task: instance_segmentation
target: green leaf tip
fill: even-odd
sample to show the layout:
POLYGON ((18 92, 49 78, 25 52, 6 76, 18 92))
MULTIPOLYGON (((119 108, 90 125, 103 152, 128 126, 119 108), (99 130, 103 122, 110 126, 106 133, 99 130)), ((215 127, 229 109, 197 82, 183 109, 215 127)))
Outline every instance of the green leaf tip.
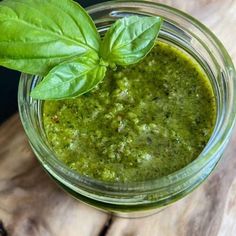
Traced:
POLYGON ((162 18, 158 17, 145 16, 141 17, 137 16, 131 16, 129 17, 125 17, 115 22, 106 33, 101 46, 101 54, 104 59, 110 62, 112 62, 118 65, 128 65, 136 63, 146 56, 153 47, 160 30, 163 21, 162 18))
POLYGON ((74 98, 83 94, 89 91, 94 87, 104 78, 106 70, 106 66, 102 65, 99 65, 97 60, 93 60, 95 59, 90 56, 83 56, 74 59, 69 62, 63 63, 53 68, 43 80, 35 87, 31 93, 31 95, 34 99, 49 100, 59 100, 69 98, 74 98))

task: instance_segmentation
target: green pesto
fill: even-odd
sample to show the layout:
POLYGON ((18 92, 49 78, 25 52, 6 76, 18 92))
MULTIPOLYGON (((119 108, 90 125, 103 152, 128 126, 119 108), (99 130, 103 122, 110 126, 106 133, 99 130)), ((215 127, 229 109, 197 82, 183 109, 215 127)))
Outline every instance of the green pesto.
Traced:
POLYGON ((178 49, 165 43, 158 43, 145 59, 139 63, 125 68, 118 67, 116 71, 108 71, 106 78, 92 91, 75 99, 59 101, 45 101, 43 109, 43 118, 45 131, 52 148, 60 159, 69 167, 83 175, 110 182, 130 182, 154 179, 170 174, 184 167, 197 158, 210 138, 215 123, 216 109, 215 100, 211 86, 205 74, 194 60, 178 49))

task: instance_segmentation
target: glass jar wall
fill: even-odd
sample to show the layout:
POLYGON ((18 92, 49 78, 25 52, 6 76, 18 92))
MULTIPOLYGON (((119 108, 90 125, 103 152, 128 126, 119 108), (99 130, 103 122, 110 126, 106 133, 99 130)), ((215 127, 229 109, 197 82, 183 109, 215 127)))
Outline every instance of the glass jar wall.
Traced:
POLYGON ((22 75, 20 80, 18 98, 20 115, 26 133, 33 150, 43 167, 65 190, 69 192, 77 198, 91 205, 107 211, 124 215, 145 215, 159 210, 171 203, 183 197, 203 182, 212 171, 218 162, 229 140, 235 121, 235 117, 236 109, 233 105, 235 98, 236 85, 235 80, 235 71, 231 59, 221 43, 205 26, 190 16, 180 11, 164 5, 140 1, 116 1, 111 1, 100 4, 88 8, 88 11, 94 20, 101 34, 105 32, 114 21, 122 17, 133 15, 153 16, 161 16, 165 20, 159 36, 159 40, 174 45, 192 56, 201 66, 207 75, 213 88, 216 99, 217 109, 217 115, 216 124, 211 138, 198 158, 184 168, 170 175, 155 180, 136 183, 122 184, 124 183, 107 183, 83 176, 73 171, 59 161, 55 154, 50 147, 45 134, 42 122, 42 102, 34 100, 30 97, 30 91, 40 82, 42 78, 25 74, 22 75))

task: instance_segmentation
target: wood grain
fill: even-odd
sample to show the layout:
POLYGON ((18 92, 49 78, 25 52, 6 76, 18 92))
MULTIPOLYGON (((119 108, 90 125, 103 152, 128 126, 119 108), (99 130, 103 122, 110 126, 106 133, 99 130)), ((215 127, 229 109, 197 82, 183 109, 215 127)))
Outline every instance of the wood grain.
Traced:
MULTIPOLYGON (((158 214, 149 217, 138 219, 130 219, 116 218, 96 210, 75 200, 61 190, 42 169, 33 154, 28 144, 27 140, 17 114, 0 127, 0 236, 99 236, 219 236, 236 236, 236 132, 234 132, 231 142, 222 160, 215 171, 204 184, 188 196, 158 214)), ((236 63, 236 1, 230 0, 212 0, 188 1, 184 0, 174 1, 157 1, 165 3, 188 12, 203 22, 212 29, 225 45, 236 63)))

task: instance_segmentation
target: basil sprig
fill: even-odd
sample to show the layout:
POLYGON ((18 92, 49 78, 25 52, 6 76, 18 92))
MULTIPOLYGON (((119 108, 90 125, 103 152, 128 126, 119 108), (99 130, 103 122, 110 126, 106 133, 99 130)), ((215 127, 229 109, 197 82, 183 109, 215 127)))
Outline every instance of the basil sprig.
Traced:
POLYGON ((105 76, 107 66, 124 65, 132 64, 137 62, 147 55, 152 48, 158 35, 162 22, 161 17, 142 17, 134 16, 126 17, 116 21, 110 28, 105 35, 102 41, 93 21, 84 9, 77 3, 71 0, 4 0, 0 2, 0 65, 26 73, 44 76, 42 82, 32 91, 31 95, 33 98, 46 100, 72 98, 78 96, 87 92, 97 85, 105 76))

